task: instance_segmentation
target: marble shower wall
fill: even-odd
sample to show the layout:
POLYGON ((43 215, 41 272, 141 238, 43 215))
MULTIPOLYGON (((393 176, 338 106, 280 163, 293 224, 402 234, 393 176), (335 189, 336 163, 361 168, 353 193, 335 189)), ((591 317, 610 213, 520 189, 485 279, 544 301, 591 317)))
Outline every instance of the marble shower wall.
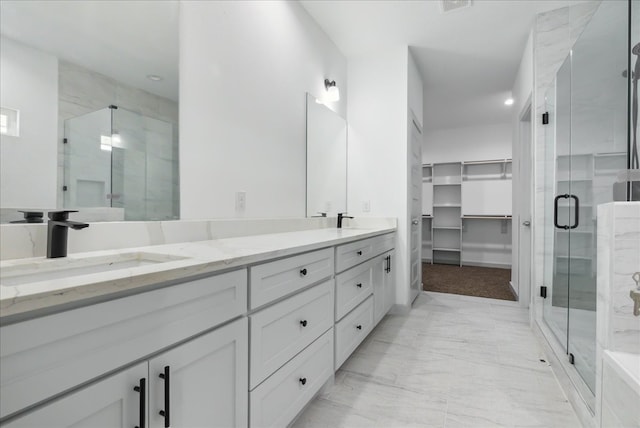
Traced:
POLYGON ((600 420, 602 413, 602 400, 603 382, 614 382, 603 368, 604 351, 620 352, 640 354, 640 318, 633 315, 633 301, 630 297, 630 291, 637 286, 631 276, 640 270, 640 202, 615 202, 598 206, 598 231, 597 304, 596 363, 596 419, 600 420))
POLYGON ((153 147, 148 148, 150 158, 147 162, 155 167, 147 181, 152 184, 148 188, 147 194, 151 194, 150 209, 156 211, 161 210, 165 211, 170 210, 170 214, 162 218, 177 218, 179 213, 178 152, 178 102, 126 85, 108 77, 72 63, 59 60, 59 71, 58 182, 58 208, 62 207, 64 198, 62 187, 64 183, 64 146, 62 142, 64 135, 64 121, 114 105, 139 114, 149 119, 144 123, 140 124, 147 139, 151 138, 153 147), (160 140, 165 141, 166 137, 156 138, 159 134, 158 126, 163 126, 162 133, 170 135, 170 144, 160 144, 160 140), (163 178, 169 176, 177 178, 168 184, 163 178))
POLYGON ((637 286, 631 276, 636 272, 640 272, 640 202, 615 202, 598 206, 598 270, 597 283, 598 287, 597 302, 597 340, 599 349, 640 354, 640 317, 633 316, 633 302, 628 293, 637 286))

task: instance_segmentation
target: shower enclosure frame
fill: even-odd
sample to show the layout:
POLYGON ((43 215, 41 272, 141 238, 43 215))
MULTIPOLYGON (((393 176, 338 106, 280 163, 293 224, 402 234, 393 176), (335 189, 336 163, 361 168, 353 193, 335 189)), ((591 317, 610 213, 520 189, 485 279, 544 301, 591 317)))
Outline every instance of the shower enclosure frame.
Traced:
MULTIPOLYGON (((545 196, 535 198, 534 211, 537 217, 544 217, 544 223, 537 222, 537 232, 534 228, 536 261, 539 265, 552 259, 551 272, 555 273, 558 266, 555 259, 558 254, 558 230, 567 235, 566 248, 572 249, 571 237, 573 233, 575 246, 586 248, 588 243, 593 250, 588 271, 593 287, 591 291, 592 319, 587 336, 592 343, 592 356, 575 355, 576 344, 572 342, 571 329, 576 326, 576 306, 572 300, 572 289, 570 280, 571 266, 577 262, 571 259, 571 250, 567 254, 566 328, 562 330, 556 329, 545 315, 554 296, 552 284, 555 280, 547 269, 532 271, 532 283, 536 286, 532 292, 532 322, 560 362, 561 371, 557 365, 552 365, 562 383, 569 381, 570 387, 565 383, 564 388, 573 403, 582 402, 589 410, 592 418, 595 411, 595 364, 595 298, 596 294, 595 281, 597 271, 595 254, 596 242, 596 204, 613 201, 613 183, 616 177, 605 178, 611 182, 593 186, 593 175, 601 167, 612 169, 612 165, 621 170, 630 169, 631 140, 631 80, 627 75, 625 80, 615 81, 616 88, 625 90, 621 98, 616 98, 624 108, 624 123, 616 129, 623 128, 625 134, 623 138, 612 139, 616 150, 587 153, 571 153, 571 145, 590 137, 579 126, 586 116, 580 104, 575 102, 584 88, 581 84, 584 76, 575 77, 572 73, 583 71, 576 62, 575 55, 584 54, 586 43, 579 42, 586 33, 587 41, 598 40, 586 29, 599 19, 600 7, 591 17, 584 30, 569 53, 570 83, 569 105, 569 111, 565 118, 570 123, 564 137, 570 152, 559 155, 555 140, 550 154, 549 147, 540 148, 543 138, 537 138, 534 162, 537 166, 535 179, 537 192, 545 196), (559 184, 559 160, 564 154, 569 166, 564 189, 559 184), (596 192, 587 186, 606 188, 606 184, 611 184, 611 198, 605 201, 593 196, 596 192), (540 170, 545 161, 553 163, 554 177, 545 179, 540 170), (592 177, 578 177, 580 168, 571 169, 572 163, 574 167, 581 166, 591 171, 592 177), (577 191, 588 189, 592 199, 583 200, 577 191), (584 202, 582 209, 575 203, 567 204, 561 209, 562 201, 584 202), (579 232, 586 236, 584 228, 590 229, 591 239, 580 238, 579 232), (589 362, 592 373, 585 369, 585 361, 589 362), (547 292, 546 299, 542 297, 543 290, 547 292), (584 365, 580 368, 575 366, 575 362, 584 365), (592 214, 584 215, 590 209, 592 214), (590 204, 592 208, 584 208, 590 204)), ((631 25, 632 7, 638 7, 638 0, 630 1, 626 5, 625 23, 618 30, 625 31, 625 42, 626 54, 620 70, 613 70, 621 80, 623 71, 632 69, 631 45, 632 31, 637 35, 640 27, 631 25)), ((536 114, 536 135, 542 137, 549 127, 542 124, 542 117, 536 114)), ((625 183, 624 200, 631 200, 631 184, 625 183)), ((556 115, 553 111, 548 116, 551 127, 557 126, 556 115)), ((553 100, 550 104, 551 109, 558 107, 556 94, 552 92, 553 100)), ((603 176, 612 172, 608 171, 596 178, 601 181, 603 176)), ((539 99, 535 104, 540 107, 543 101, 539 99)), ((582 256, 587 259, 588 252, 582 256)), ((556 134, 557 130, 553 129, 552 133, 556 134)))

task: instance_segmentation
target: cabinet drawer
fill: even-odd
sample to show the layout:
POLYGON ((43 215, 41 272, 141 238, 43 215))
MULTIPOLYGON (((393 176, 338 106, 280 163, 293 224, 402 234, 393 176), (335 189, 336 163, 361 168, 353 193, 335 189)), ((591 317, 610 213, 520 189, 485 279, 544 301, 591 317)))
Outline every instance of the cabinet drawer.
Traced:
POLYGON ((371 296, 336 324, 335 329, 336 342, 335 347, 335 369, 337 370, 364 339, 373 327, 373 296, 371 296))
POLYGON ((246 312, 247 292, 247 272, 243 269, 85 307, 10 325, 0 328, 0 394, 2 401, 0 417, 4 417, 160 350, 215 326, 246 312))
POLYGON ((336 247, 336 272, 341 272, 365 261, 394 247, 395 234, 391 233, 385 235, 373 237, 336 247))
POLYGON ((370 261, 361 265, 355 267, 340 274, 336 278, 336 321, 340 319, 364 300, 373 293, 373 265, 370 261))
POLYGON ((375 255, 381 254, 390 250, 395 247, 395 233, 391 233, 383 235, 373 238, 375 239, 374 243, 374 247, 373 251, 375 255))
POLYGON ((330 280, 260 311, 250 317, 251 344, 250 349, 250 389, 254 388, 332 326, 334 321, 334 281, 330 280))
POLYGON ((255 309, 269 302, 289 294, 332 275, 334 267, 333 249, 329 248, 255 266, 250 268, 250 308, 255 309))
POLYGON ((266 427, 286 427, 321 388, 324 384, 333 374, 333 329, 330 329, 288 363, 270 377, 250 394, 250 424, 251 428, 266 427))

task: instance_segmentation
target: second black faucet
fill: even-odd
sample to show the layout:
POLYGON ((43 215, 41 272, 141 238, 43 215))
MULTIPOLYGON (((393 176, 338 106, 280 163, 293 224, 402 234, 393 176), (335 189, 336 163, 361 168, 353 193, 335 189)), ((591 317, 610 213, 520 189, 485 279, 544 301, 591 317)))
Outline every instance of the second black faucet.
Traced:
POLYGON ((337 218, 337 228, 342 228, 342 223, 343 219, 347 218, 349 219, 353 219, 354 217, 345 215, 348 213, 338 213, 337 218))

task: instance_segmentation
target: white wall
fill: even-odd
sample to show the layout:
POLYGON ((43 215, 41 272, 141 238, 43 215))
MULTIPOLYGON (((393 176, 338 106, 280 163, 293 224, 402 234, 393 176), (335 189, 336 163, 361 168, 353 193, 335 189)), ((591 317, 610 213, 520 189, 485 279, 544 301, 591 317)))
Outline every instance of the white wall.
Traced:
POLYGON ((56 57, 6 38, 1 37, 0 45, 0 106, 20 110, 20 137, 0 136, 0 205, 4 208, 56 208, 57 162, 58 76, 58 62, 56 57))
POLYGON ((511 123, 499 123, 480 126, 447 129, 425 130, 423 150, 423 163, 434 163, 500 159, 511 158, 512 150, 511 144, 512 140, 511 123))
MULTIPOLYGON (((521 118, 523 111, 532 100, 534 78, 533 53, 533 29, 529 34, 522 56, 520 64, 512 90, 512 96, 514 100, 511 123, 512 137, 512 156, 513 160, 512 167, 513 184, 512 189, 513 216, 512 227, 512 282, 514 291, 518 294, 519 300, 522 306, 528 307, 530 298, 530 288, 525 288, 525 284, 519 284, 519 254, 521 250, 531 252, 532 248, 526 249, 520 249, 519 232, 521 223, 526 220, 531 220, 533 206, 532 201, 527 201, 530 205, 529 210, 524 209, 526 201, 521 200, 522 189, 527 186, 530 190, 529 196, 533 194, 533 176, 526 178, 520 176, 520 165, 523 155, 528 156, 533 169, 533 145, 529 144, 529 153, 522 153, 521 148, 522 139, 528 137, 521 134, 524 130, 521 124, 521 118)), ((533 131, 529 125, 528 130, 528 135, 530 143, 533 139, 533 131)))
POLYGON ((305 91, 319 98, 325 93, 324 78, 335 80, 340 90, 342 100, 329 106, 344 117, 347 103, 347 73, 346 60, 333 43, 297 2, 181 2, 180 19, 180 171, 181 217, 185 219, 222 217, 299 217, 305 214, 305 91), (246 192, 246 213, 235 213, 235 194, 238 190, 246 192))
POLYGON ((396 251, 396 304, 409 305, 408 216, 407 208, 408 194, 407 150, 408 78, 408 48, 405 46, 378 52, 368 56, 349 59, 348 95, 348 188, 347 192, 349 213, 357 217, 398 217, 396 251), (369 203, 370 211, 364 212, 364 201, 369 203))

